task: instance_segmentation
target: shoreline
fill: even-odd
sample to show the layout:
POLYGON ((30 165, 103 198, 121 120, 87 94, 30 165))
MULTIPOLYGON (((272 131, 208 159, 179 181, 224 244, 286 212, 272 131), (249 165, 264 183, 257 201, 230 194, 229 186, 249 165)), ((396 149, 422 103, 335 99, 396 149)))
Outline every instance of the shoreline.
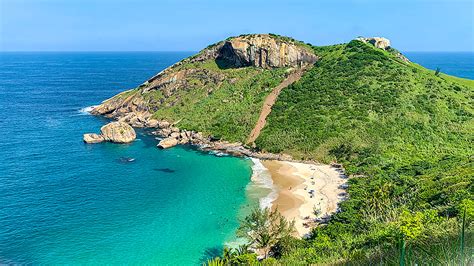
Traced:
MULTIPOLYGON (((282 215, 288 220, 294 220, 298 236, 303 238, 309 235, 312 228, 326 221, 329 216, 337 211, 338 203, 344 200, 346 196, 347 178, 341 164, 324 165, 313 161, 296 160, 285 154, 276 154, 261 152, 256 152, 244 147, 242 143, 233 143, 222 140, 214 140, 210 137, 205 137, 199 132, 183 130, 175 127, 175 123, 150 119, 151 115, 147 112, 140 115, 132 112, 122 117, 104 116, 112 119, 126 122, 133 127, 152 129, 151 135, 157 135, 166 139, 176 139, 172 146, 162 147, 159 143, 157 147, 166 148, 181 144, 190 144, 202 151, 213 152, 220 154, 226 154, 237 157, 245 157, 251 159, 253 163, 251 182, 256 185, 270 190, 269 194, 259 199, 260 208, 277 208, 282 215), (259 177, 263 171, 267 176, 263 178, 259 177), (318 216, 313 213, 315 209, 319 210, 318 216)), ((85 110, 93 115, 99 115, 93 111, 85 110)))
POLYGON ((322 223, 331 215, 337 211, 338 204, 345 199, 345 185, 347 178, 343 173, 341 169, 328 165, 309 163, 303 163, 274 160, 262 160, 261 162, 267 169, 278 192, 276 198, 272 203, 271 209, 277 209, 288 220, 294 220, 296 229, 298 236, 303 238, 308 236, 312 228, 322 223), (319 210, 319 214, 315 216, 314 209, 319 210))

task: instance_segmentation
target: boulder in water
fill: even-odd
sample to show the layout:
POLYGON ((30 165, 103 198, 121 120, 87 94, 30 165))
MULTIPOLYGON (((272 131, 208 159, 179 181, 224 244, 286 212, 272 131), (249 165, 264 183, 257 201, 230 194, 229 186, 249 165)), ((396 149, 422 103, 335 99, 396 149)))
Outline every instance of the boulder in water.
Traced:
POLYGON ((88 133, 83 135, 83 141, 86 143, 93 144, 103 142, 105 140, 103 136, 98 134, 92 133, 88 133))
POLYGON ((179 141, 175 138, 174 137, 168 137, 170 138, 166 138, 162 140, 161 140, 157 146, 160 148, 164 149, 172 147, 177 145, 179 141))
POLYGON ((112 122, 102 127, 101 128, 101 132, 103 137, 106 141, 110 141, 116 143, 129 143, 135 140, 136 138, 136 134, 134 130, 131 126, 124 122, 112 122))

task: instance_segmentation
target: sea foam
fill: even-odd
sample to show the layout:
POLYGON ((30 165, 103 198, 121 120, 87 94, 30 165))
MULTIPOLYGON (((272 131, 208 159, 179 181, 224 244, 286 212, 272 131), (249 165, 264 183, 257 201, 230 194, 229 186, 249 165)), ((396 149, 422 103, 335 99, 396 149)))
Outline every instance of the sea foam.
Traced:
POLYGON ((95 105, 91 106, 90 106, 82 108, 78 111, 81 114, 86 115, 90 115, 90 112, 97 106, 95 105))
POLYGON ((267 195, 259 199, 259 205, 261 209, 267 208, 271 208, 273 201, 277 199, 278 193, 276 186, 273 183, 270 172, 268 170, 260 161, 260 160, 255 158, 251 158, 253 164, 252 169, 253 173, 251 179, 254 185, 261 188, 269 189, 271 191, 267 195))

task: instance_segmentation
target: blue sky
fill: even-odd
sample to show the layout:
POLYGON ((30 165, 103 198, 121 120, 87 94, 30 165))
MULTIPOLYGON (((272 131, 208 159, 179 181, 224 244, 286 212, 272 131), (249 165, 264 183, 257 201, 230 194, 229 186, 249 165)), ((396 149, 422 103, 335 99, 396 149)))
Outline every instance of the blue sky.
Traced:
POLYGON ((95 0, 0 0, 0 51, 197 51, 210 44, 228 37, 245 33, 276 33, 289 36, 317 45, 322 45, 346 42, 358 36, 383 36, 389 38, 395 48, 404 51, 474 51, 474 0, 356 0, 352 1, 332 0, 295 0, 279 1, 239 0, 241 1, 183 0, 168 1, 160 0, 95 0))

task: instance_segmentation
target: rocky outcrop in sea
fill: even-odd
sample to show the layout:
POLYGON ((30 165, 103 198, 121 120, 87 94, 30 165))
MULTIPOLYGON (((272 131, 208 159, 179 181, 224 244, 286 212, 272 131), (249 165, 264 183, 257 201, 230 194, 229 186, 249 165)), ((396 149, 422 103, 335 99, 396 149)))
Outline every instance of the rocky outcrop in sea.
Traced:
POLYGON ((136 135, 135 131, 132 126, 124 122, 119 121, 115 122, 111 122, 101 127, 101 134, 90 133, 84 134, 83 138, 84 142, 92 144, 107 141, 115 143, 130 143, 136 139, 136 135))

